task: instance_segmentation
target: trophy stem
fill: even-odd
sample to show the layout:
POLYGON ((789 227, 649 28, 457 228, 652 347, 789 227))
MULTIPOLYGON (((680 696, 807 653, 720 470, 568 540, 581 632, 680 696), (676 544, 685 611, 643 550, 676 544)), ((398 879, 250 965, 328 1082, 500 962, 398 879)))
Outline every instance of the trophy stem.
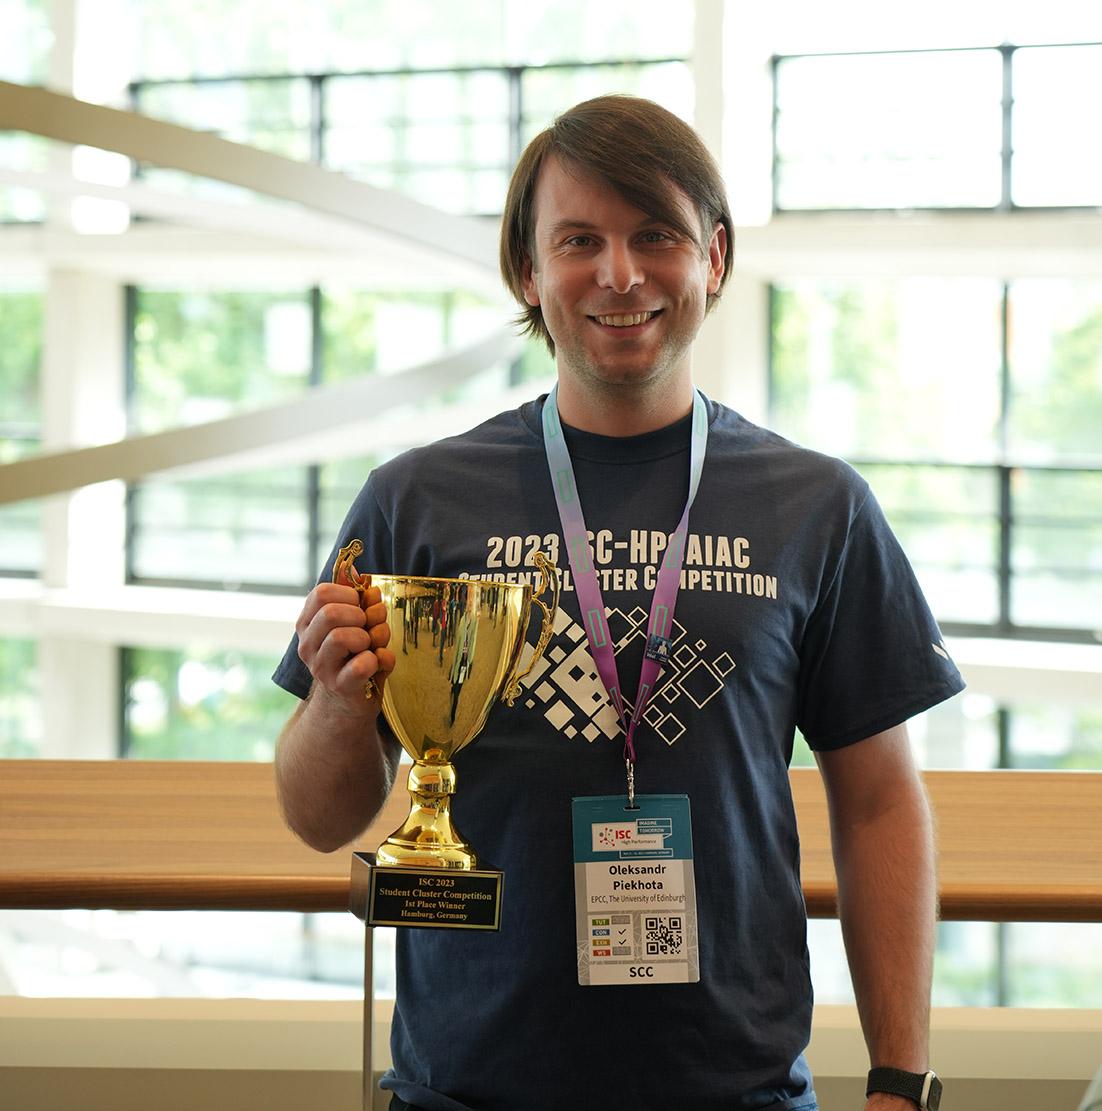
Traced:
POLYGON ((454 827, 450 813, 451 796, 455 793, 455 768, 450 762, 430 763, 415 762, 410 770, 407 785, 413 803, 406 821, 379 846, 376 856, 377 864, 411 867, 470 871, 478 866, 475 853, 454 827))

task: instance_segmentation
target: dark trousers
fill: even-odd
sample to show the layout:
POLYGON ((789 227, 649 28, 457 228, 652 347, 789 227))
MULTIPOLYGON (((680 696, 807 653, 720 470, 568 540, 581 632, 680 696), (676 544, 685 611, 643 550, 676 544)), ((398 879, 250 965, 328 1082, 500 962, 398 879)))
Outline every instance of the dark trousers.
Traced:
POLYGON ((414 1105, 409 1104, 395 1094, 392 1094, 389 1111, 423 1111, 414 1105))

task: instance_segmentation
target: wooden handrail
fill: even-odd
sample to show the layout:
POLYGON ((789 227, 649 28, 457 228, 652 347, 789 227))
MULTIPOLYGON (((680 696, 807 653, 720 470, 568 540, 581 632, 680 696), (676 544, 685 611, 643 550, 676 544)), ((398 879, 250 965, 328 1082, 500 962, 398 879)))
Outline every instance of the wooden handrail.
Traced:
MULTIPOLYGON (((271 765, 252 763, 0 760, 0 907, 41 908, 347 910, 351 850, 371 851, 401 821, 409 802, 399 786, 370 830, 352 847, 327 855, 309 850, 285 828, 278 811, 271 765)), ((1102 773, 1001 771, 977 772, 939 771, 924 775, 939 825, 941 915, 947 919, 1005 921, 1102 921, 1102 773)), ((823 918, 837 913, 824 789, 816 769, 793 769, 791 779, 801 834, 803 887, 810 915, 823 918)))

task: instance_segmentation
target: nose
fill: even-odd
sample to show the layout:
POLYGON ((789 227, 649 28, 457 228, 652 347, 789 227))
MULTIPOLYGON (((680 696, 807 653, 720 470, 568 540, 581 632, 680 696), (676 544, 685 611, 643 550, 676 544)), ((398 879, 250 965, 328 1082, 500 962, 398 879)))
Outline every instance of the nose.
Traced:
POLYGON ((626 294, 636 286, 644 283, 646 276, 635 253, 627 243, 608 242, 598 258, 597 281, 602 288, 609 289, 618 294, 626 294))

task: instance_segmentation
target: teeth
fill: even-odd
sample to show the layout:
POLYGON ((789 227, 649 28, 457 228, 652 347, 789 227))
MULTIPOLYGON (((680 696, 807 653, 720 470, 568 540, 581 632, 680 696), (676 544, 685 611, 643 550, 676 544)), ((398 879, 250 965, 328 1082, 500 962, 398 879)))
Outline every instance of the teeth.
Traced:
POLYGON ((653 312, 644 312, 633 314, 623 314, 604 316, 596 316, 596 320, 603 325, 618 327, 626 327, 640 324, 648 320, 656 314, 653 312))

